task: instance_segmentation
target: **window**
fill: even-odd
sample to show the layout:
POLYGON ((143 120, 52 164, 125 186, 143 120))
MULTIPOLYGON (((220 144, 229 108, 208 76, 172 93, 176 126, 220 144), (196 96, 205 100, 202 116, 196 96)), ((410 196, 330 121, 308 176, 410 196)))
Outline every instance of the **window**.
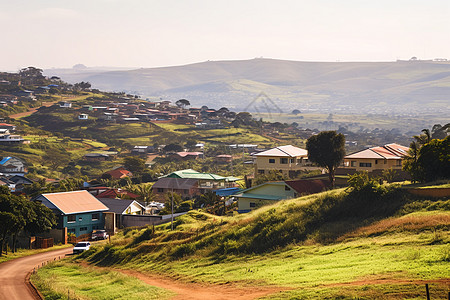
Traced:
POLYGON ((256 203, 252 202, 250 202, 250 207, 252 208, 256 207, 256 203))
POLYGON ((87 227, 80 227, 80 231, 87 231, 87 227))
POLYGON ((275 159, 269 159, 269 163, 275 164, 273 163, 275 163, 275 159))
POLYGON ((162 188, 157 188, 157 192, 159 193, 163 193, 164 191, 164 189, 162 188))
POLYGON ((351 167, 356 167, 356 161, 351 161, 351 167))
POLYGON ((385 164, 387 164, 387 160, 385 158, 384 163, 385 164))
POLYGON ((288 162, 288 158, 280 158, 280 163, 283 164, 287 164, 288 162))
POLYGON ((92 220, 95 221, 99 219, 99 213, 93 213, 92 216, 92 220))
POLYGON ((375 160, 375 164, 378 164, 378 160, 375 160))
POLYGON ((401 166, 402 165, 402 161, 401 160, 397 160, 396 162, 396 166, 401 166))
POLYGON ((67 221, 68 223, 72 223, 76 222, 76 215, 68 215, 67 217, 67 221))
POLYGON ((360 163, 360 165, 359 163, 360 167, 370 167, 373 165, 370 163, 360 163))
POLYGON ((265 171, 263 170, 258 170, 258 173, 261 174, 265 174, 265 171))
POLYGON ((83 218, 81 217, 79 217, 78 221, 81 222, 83 221, 83 218))
POLYGON ((294 163, 295 159, 291 158, 290 161, 290 163, 294 163))
POLYGON ((75 234, 76 231, 75 228, 71 228, 66 231, 69 233, 75 234))

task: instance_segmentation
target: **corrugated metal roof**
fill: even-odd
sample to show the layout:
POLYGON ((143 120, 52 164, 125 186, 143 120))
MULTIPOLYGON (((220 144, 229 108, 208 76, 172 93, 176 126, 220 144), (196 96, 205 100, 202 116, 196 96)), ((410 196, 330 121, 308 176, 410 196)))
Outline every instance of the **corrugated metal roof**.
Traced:
POLYGON ((43 194, 41 195, 44 197, 50 202, 58 208, 62 213, 67 214, 81 213, 85 212, 98 211, 105 211, 109 209, 107 207, 87 191, 83 190, 81 191, 76 191, 55 193, 43 194))
POLYGON ((158 180, 152 187, 152 189, 158 188, 175 189, 190 189, 197 186, 197 180, 195 179, 179 178, 163 177, 158 180))
POLYGON ((5 157, 0 161, 0 165, 2 165, 9 161, 12 157, 5 157))
POLYGON ((290 145, 286 145, 284 146, 280 146, 255 154, 255 156, 267 156, 286 157, 290 157, 307 156, 307 150, 290 145))
POLYGON ((398 144, 393 143, 382 146, 373 147, 363 150, 359 151, 349 155, 345 156, 345 159, 359 159, 363 158, 370 159, 402 159, 406 155, 409 148, 398 144))
POLYGON ((164 177, 173 178, 193 179, 200 180, 220 180, 235 181, 240 179, 232 176, 228 177, 221 176, 216 174, 208 173, 201 173, 191 169, 186 169, 184 170, 176 171, 169 174, 164 177))

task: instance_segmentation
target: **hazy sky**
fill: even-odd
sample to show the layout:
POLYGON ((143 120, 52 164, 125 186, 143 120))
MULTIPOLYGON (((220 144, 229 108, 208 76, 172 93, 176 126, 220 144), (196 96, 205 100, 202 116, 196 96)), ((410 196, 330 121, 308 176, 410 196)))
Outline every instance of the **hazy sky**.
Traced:
POLYGON ((276 0, 271 1, 251 0, 40 0, 0 0, 0 27, 2 32, 0 42, 0 70, 16 71, 21 67, 34 66, 42 68, 67 67, 80 63, 90 66, 150 67, 176 65, 212 60, 248 59, 258 57, 308 61, 392 61, 398 59, 408 59, 413 56, 423 59, 436 58, 450 58, 450 0, 276 0))

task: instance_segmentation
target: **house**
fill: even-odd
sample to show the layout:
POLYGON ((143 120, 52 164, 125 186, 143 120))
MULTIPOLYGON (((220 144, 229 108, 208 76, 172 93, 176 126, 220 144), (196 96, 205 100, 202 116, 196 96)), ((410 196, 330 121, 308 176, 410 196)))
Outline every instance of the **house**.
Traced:
POLYGON ((102 198, 98 198, 98 200, 108 207, 109 211, 107 212, 113 212, 120 215, 124 214, 128 214, 139 215, 143 214, 145 209, 144 206, 135 200, 120 199, 102 198))
POLYGON ((14 176, 8 178, 10 181, 14 183, 15 187, 15 192, 22 192, 24 187, 24 186, 33 184, 33 181, 23 176, 18 175, 14 175, 14 176))
POLYGON ((227 146, 231 149, 240 149, 245 152, 250 153, 256 151, 258 145, 254 144, 232 144, 227 146))
POLYGON ((169 192, 177 193, 184 199, 189 199, 194 197, 200 194, 198 187, 198 182, 196 179, 164 177, 157 180, 153 186, 152 185, 152 190, 155 195, 156 200, 160 202, 165 202, 165 195, 169 192))
POLYGON ((231 155, 227 155, 223 154, 221 155, 217 155, 214 160, 216 163, 220 164, 231 163, 232 161, 232 157, 231 155))
POLYGON ((86 114, 82 113, 84 114, 79 114, 78 117, 79 120, 88 120, 89 116, 90 115, 86 114))
POLYGON ((108 222, 112 224, 105 224, 105 227, 110 227, 106 229, 111 232, 116 232, 117 229, 123 227, 123 215, 140 215, 144 214, 145 210, 144 206, 143 206, 138 202, 134 200, 116 199, 104 198, 100 198, 99 201, 103 203, 109 210, 105 214, 105 218, 112 221, 108 222), (108 225, 114 225, 112 226, 106 226, 108 225))
POLYGON ((163 177, 175 178, 192 179, 197 180, 197 186, 200 191, 200 193, 204 193, 208 190, 213 190, 218 189, 236 187, 237 185, 235 182, 240 179, 232 176, 228 177, 221 176, 216 174, 208 173, 201 173, 191 169, 186 169, 171 173, 163 177))
POLYGON ((337 170, 336 174, 352 174, 361 171, 366 171, 375 176, 380 175, 383 170, 393 169, 400 173, 401 173, 403 159, 407 154, 409 148, 395 143, 387 144, 386 145, 368 148, 348 155, 344 157, 343 166, 337 170))
POLYGON ((305 169, 305 167, 310 166, 308 159, 308 155, 307 150, 290 145, 276 147, 256 154, 254 154, 255 160, 255 174, 266 174, 272 170, 277 170, 282 171, 284 175, 293 178, 297 176, 300 171, 305 169))
POLYGON ((5 123, 0 123, 0 129, 5 129, 11 132, 11 131, 15 131, 16 130, 16 126, 11 124, 5 123))
POLYGON ((23 143, 27 142, 19 135, 12 135, 9 131, 8 129, 0 129, 0 143, 4 144, 23 143))
POLYGON ((170 156, 173 158, 179 160, 191 160, 202 159, 203 157, 203 152, 186 152, 182 151, 184 152, 178 152, 170 156))
POLYGON ((84 155, 84 159, 88 161, 107 161, 109 159, 109 155, 101 153, 88 153, 84 155))
POLYGON ((134 147, 131 151, 132 154, 145 155, 145 154, 154 152, 155 148, 152 146, 134 146, 134 147))
POLYGON ((105 173, 111 175, 111 178, 114 179, 119 179, 127 177, 132 177, 132 173, 124 168, 125 167, 119 167, 117 168, 112 170, 105 173))
POLYGON ((244 213, 265 205, 271 204, 277 201, 299 197, 302 195, 316 193, 326 190, 329 186, 329 182, 326 180, 305 180, 282 181, 272 182, 267 182, 254 187, 252 187, 242 191, 238 194, 234 195, 238 200, 238 213, 244 213))
POLYGON ((101 198, 115 199, 118 198, 125 199, 123 198, 134 200, 140 197, 137 195, 126 190, 121 189, 117 189, 109 188, 101 192, 96 195, 96 198, 100 199, 101 198))
POLYGON ((7 178, 3 176, 0 176, 0 186, 5 186, 9 188, 10 192, 15 192, 16 190, 16 186, 14 182, 7 178))
POLYGON ((83 234, 88 234, 97 229, 103 229, 104 227, 103 212, 108 211, 108 208, 101 202, 87 191, 83 190, 81 191, 77 191, 54 193, 43 194, 32 200, 34 201, 38 201, 53 211, 57 217, 58 222, 56 227, 60 229, 66 227, 68 232, 79 236, 83 234))
POLYGON ((59 102, 59 107, 62 108, 70 108, 72 107, 72 103, 70 102, 59 102))
POLYGON ((17 175, 24 176, 26 172, 25 163, 20 159, 16 157, 4 157, 0 162, 0 173, 4 174, 5 175, 17 175))

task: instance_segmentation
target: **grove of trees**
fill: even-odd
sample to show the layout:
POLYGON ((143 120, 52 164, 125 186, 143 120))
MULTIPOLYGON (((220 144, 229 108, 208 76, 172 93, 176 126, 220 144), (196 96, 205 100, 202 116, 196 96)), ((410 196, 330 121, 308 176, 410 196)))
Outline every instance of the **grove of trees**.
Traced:
POLYGON ((30 201, 22 197, 11 194, 8 188, 4 186, 0 186, 0 256, 2 256, 4 251, 8 252, 7 242, 12 239, 12 251, 16 252, 16 245, 18 234, 23 231, 27 232, 32 235, 51 229, 56 223, 56 217, 52 211, 40 203, 30 201))

